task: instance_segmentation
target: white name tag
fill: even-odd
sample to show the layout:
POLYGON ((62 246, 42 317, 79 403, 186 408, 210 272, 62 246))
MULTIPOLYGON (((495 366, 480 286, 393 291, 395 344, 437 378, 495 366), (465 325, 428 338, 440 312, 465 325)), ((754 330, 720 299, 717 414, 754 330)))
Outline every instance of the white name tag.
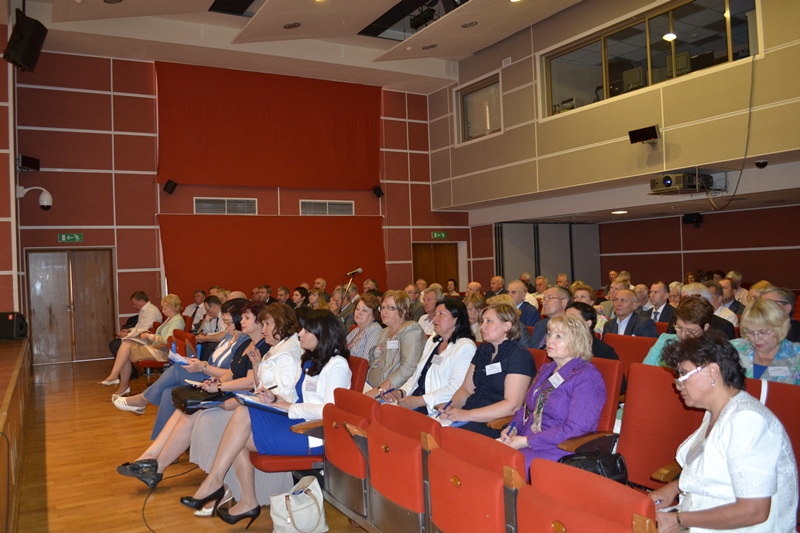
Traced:
POLYGON ((771 377, 789 377, 790 375, 788 367, 767 367, 767 371, 771 377))
POLYGON ((434 365, 440 365, 443 360, 443 356, 441 355, 435 355, 432 360, 431 364, 434 365))
POLYGON ((548 380, 554 388, 558 388, 565 380, 561 377, 559 373, 555 372, 557 373, 552 374, 548 380))
POLYGON ((399 341, 395 339, 387 341, 387 349, 398 349, 399 347, 399 341))
POLYGON ((485 367, 487 376, 493 375, 501 372, 502 370, 501 364, 502 363, 499 362, 488 365, 485 367))
POLYGON ((304 389, 305 387, 306 392, 309 392, 316 393, 317 389, 317 381, 316 379, 310 380, 309 377, 306 377, 305 385, 304 389))

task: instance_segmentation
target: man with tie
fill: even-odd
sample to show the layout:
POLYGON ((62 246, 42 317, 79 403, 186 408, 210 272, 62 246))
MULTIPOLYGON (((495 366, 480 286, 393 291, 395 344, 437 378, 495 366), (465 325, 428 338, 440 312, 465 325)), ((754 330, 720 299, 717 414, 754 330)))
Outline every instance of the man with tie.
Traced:
POLYGON ((196 331, 199 327, 199 325, 205 315, 206 311, 204 304, 206 293, 202 290, 196 290, 193 294, 193 303, 184 308, 183 315, 191 317, 192 331, 196 331))
POLYGON ((651 285, 649 293, 650 301, 653 306, 649 309, 640 313, 649 318, 654 322, 661 322, 670 323, 674 314, 674 308, 669 303, 669 285, 662 281, 657 281, 651 285))
POLYGON ((613 304, 616 318, 608 321, 603 328, 604 335, 610 333, 623 335, 648 337, 657 338, 658 334, 655 324, 650 318, 634 313, 638 303, 636 295, 631 289, 619 289, 616 292, 613 304))

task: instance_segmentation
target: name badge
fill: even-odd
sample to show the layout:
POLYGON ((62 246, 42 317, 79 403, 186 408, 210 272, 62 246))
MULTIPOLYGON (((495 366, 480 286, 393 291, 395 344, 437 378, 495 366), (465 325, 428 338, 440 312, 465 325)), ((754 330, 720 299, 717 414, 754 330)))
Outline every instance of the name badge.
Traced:
POLYGON ((311 380, 307 377, 306 376, 305 383, 305 387, 306 392, 316 393, 317 389, 317 380, 315 379, 311 380))
POLYGON ((788 367, 778 366, 780 367, 768 367, 767 370, 771 377, 789 377, 790 375, 788 367))
POLYGON ((443 360, 443 356, 441 355, 435 355, 432 360, 431 364, 434 365, 440 365, 443 360))
POLYGON ((395 339, 391 340, 387 340, 387 349, 399 349, 399 341, 395 339))
POLYGON ((500 373, 502 370, 501 364, 502 363, 498 362, 486 366, 485 368, 486 372, 486 375, 489 376, 500 373))
POLYGON ((556 373, 552 374, 548 380, 553 387, 557 388, 565 381, 564 378, 560 376, 560 374, 556 372, 556 373))

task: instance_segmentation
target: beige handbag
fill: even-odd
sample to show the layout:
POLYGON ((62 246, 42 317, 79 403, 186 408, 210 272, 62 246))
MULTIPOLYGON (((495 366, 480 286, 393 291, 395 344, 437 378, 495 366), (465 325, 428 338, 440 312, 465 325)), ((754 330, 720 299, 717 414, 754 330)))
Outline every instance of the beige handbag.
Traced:
POLYGON ((320 486, 315 476, 305 476, 293 487, 289 493, 273 495, 270 496, 270 513, 273 523, 273 533, 323 533, 328 531, 324 509, 324 502, 320 486))

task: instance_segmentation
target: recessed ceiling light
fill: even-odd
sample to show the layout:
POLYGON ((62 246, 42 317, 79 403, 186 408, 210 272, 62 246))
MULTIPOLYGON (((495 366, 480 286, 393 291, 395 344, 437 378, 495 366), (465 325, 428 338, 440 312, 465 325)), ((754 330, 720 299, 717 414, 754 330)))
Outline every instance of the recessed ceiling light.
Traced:
POLYGON ((612 211, 611 214, 614 215, 619 215, 626 214, 629 212, 625 210, 618 210, 616 211, 612 211))
POLYGON ((437 44, 430 44, 432 45, 427 45, 422 47, 423 50, 428 50, 433 49, 437 47, 437 44))
POLYGON ((479 23, 476 21, 471 21, 473 22, 466 23, 461 25, 462 28, 468 28, 476 26, 479 23))
POLYGON ((286 24, 282 27, 287 30, 291 29, 295 29, 299 27, 300 27, 301 24, 298 22, 294 22, 292 23, 286 24))
POLYGON ((670 33, 665 34, 662 38, 663 38, 663 40, 670 42, 675 40, 677 38, 676 34, 670 32, 670 33))
POLYGON ((521 1, 519 0, 510 0, 510 2, 515 3, 521 1))

